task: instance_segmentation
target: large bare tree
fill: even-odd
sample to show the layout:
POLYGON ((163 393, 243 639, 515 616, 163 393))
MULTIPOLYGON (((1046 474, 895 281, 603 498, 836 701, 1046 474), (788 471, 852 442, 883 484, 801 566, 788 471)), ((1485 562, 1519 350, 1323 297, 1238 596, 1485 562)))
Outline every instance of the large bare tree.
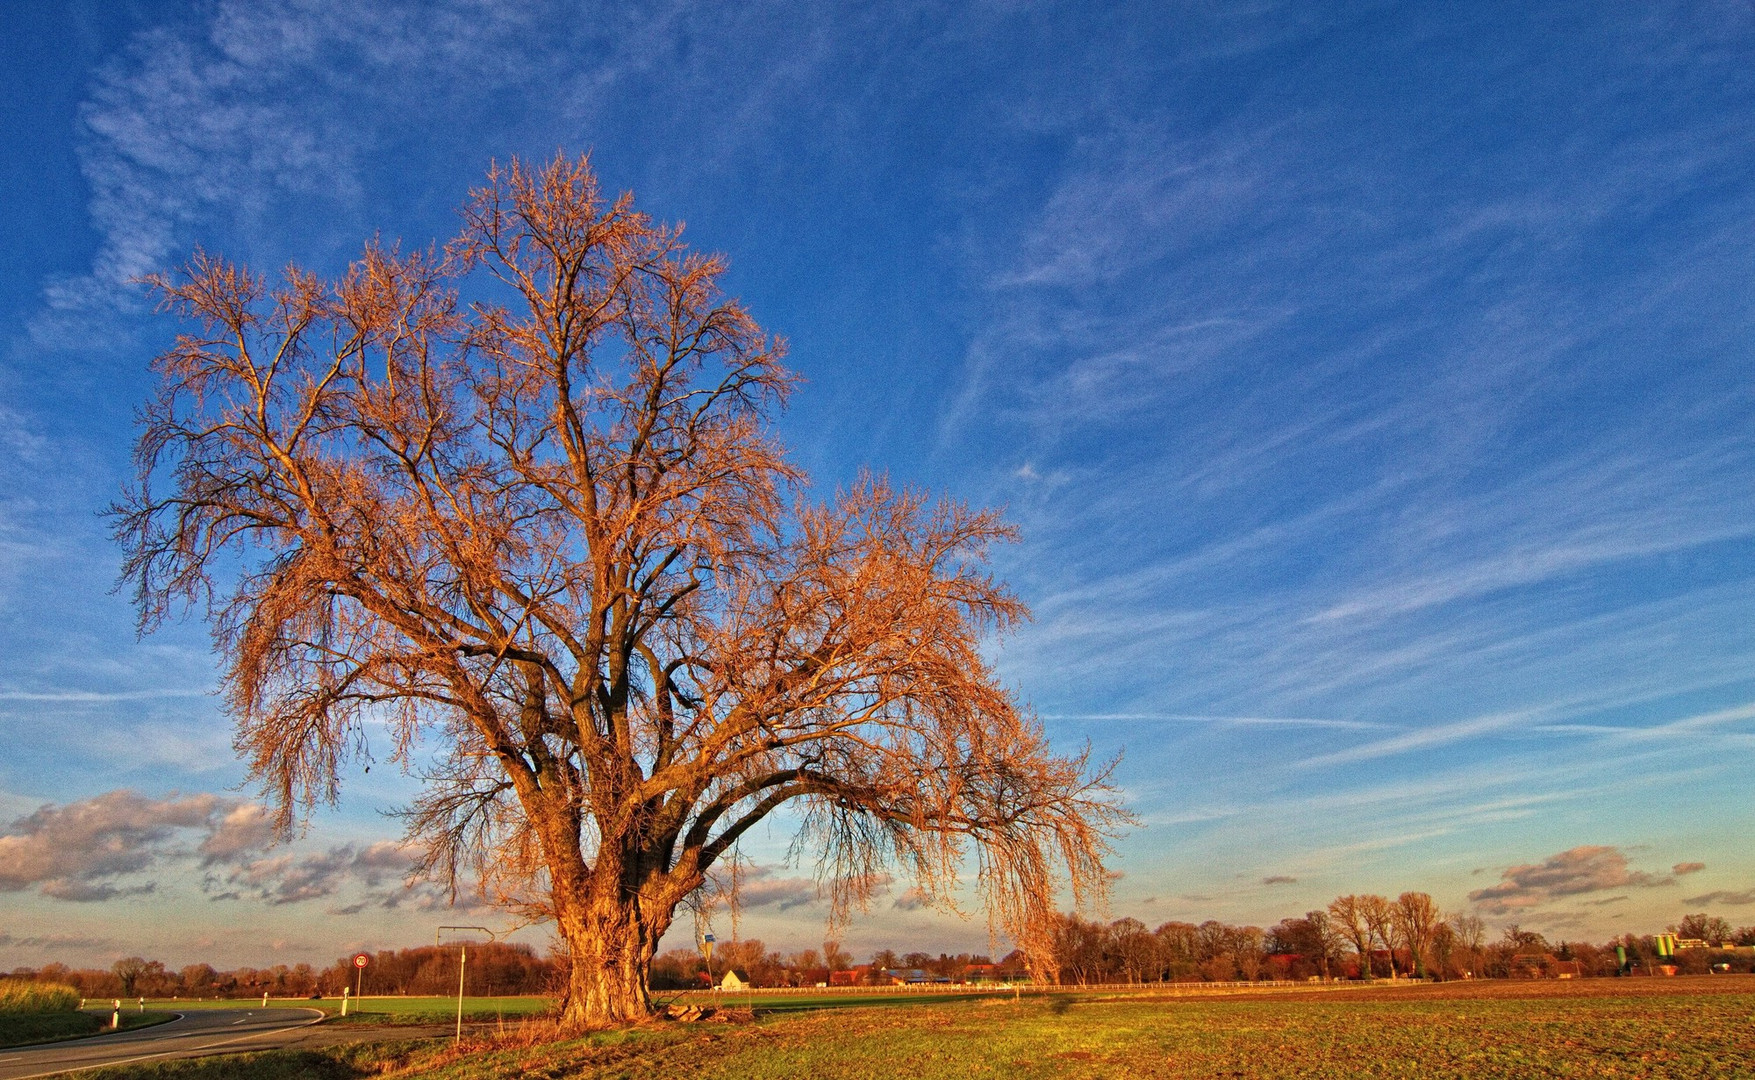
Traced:
POLYGON ((364 724, 383 722, 394 754, 427 781, 409 817, 429 870, 451 881, 478 879, 494 898, 553 921, 572 958, 564 1016, 576 1025, 646 1016, 648 962, 677 911, 755 823, 788 806, 836 913, 861 902, 894 870, 946 904, 970 868, 995 927, 1044 957, 1057 889, 1101 890, 1106 836, 1124 820, 1102 768, 1052 751, 1039 725, 993 677, 978 643, 1027 613, 982 567, 986 547, 1011 535, 999 518, 864 479, 826 503, 810 503, 767 424, 793 384, 780 345, 717 288, 722 261, 685 251, 679 232, 603 195, 586 159, 557 158, 544 166, 495 168, 464 205, 462 234, 443 250, 405 254, 375 244, 337 281, 292 267, 274 282, 199 251, 181 274, 151 280, 187 330, 155 363, 162 382, 138 439, 138 482, 114 510, 144 628, 194 604, 211 616, 240 749, 288 828, 312 805, 337 798, 340 769, 367 752, 364 724))

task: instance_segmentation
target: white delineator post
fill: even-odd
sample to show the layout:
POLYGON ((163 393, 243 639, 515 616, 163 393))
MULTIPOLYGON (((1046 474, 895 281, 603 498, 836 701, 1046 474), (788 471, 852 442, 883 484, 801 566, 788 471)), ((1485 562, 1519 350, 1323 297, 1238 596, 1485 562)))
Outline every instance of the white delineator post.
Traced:
POLYGON ((340 1016, 345 1017, 348 1015, 348 1007, 351 988, 344 987, 343 992, 343 999, 341 1005, 340 1016))
POLYGON ((265 991, 263 995, 262 1004, 262 1008, 266 1009, 268 1005, 268 992, 265 991))
POLYGON ((112 1029, 119 1029, 120 1019, 119 1021, 121 1000, 119 999, 113 999, 113 1009, 111 1025, 112 1029))

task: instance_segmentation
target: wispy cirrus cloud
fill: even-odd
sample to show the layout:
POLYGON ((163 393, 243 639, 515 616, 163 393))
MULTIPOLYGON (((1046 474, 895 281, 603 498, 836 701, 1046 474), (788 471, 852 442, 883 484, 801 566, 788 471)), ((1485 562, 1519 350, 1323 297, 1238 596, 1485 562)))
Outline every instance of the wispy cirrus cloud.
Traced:
POLYGON ((189 690, 166 688, 120 691, 50 690, 44 691, 0 690, 0 702, 8 701, 77 704, 105 704, 123 702, 186 698, 212 697, 212 690, 189 690))
MULTIPOLYGON (((853 194, 805 212, 900 239, 871 259, 907 302, 948 294, 934 324, 877 318, 855 298, 811 326, 813 295, 793 308, 800 363, 834 371, 832 320, 882 343, 945 342, 883 369, 849 397, 863 414, 888 386, 919 385, 920 440, 892 440, 893 466, 981 502, 1008 503, 1026 541, 1000 558, 1040 618, 1004 648, 1006 673, 1060 733, 1129 745, 1123 776, 1153 802, 1149 832, 1261 849, 1262 867, 1225 867, 1241 883, 1289 866, 1313 889, 1323 860, 1411 848, 1516 822, 1565 847, 1583 806, 1634 819, 1621 791, 1746 746, 1751 562, 1749 320, 1747 10, 1675 3, 1601 16, 1563 45, 1506 10, 1491 20, 1386 10, 1370 32, 1317 8, 1164 9, 1169 24, 1088 40, 1057 31, 1090 18, 1075 4, 945 10, 756 4, 720 9, 387 0, 341 15, 305 0, 217 0, 181 22, 144 33, 100 72, 80 117, 80 149, 101 247, 88 272, 52 282, 33 330, 44 345, 133 332, 131 275, 175 261, 197 239, 259 263, 334 263, 375 227, 418 242, 449 227, 448 207, 491 155, 598 145, 601 165, 671 213, 718 211, 741 283, 757 296, 797 296, 796 282, 871 270, 796 253, 817 224, 787 216, 802 173, 853 194), (961 73, 992 57, 961 85, 918 63, 937 49, 961 73), (802 113, 784 140, 760 140, 802 113)), ((394 882, 362 843, 301 854, 257 850, 244 821, 214 872, 260 863, 233 888, 267 903, 344 904, 394 882)), ((94 738, 78 732, 100 767, 213 768, 224 740, 94 738)), ((0 578, 63 562, 68 530, 0 501, 0 578)), ((0 718, 149 700, 17 686, 0 718)), ((24 426, 17 438, 0 419, 17 475, 69 480, 24 426)), ((802 882, 779 873, 763 886, 770 913, 806 896, 802 882)), ((206 825, 165 841, 198 866, 206 825)), ((144 887, 145 873, 96 881, 91 889, 144 887)), ((1204 861, 1168 843, 1158 865, 1204 861)), ((59 639, 39 654, 77 668, 59 639)))
POLYGON ((194 243, 228 237, 227 255, 279 261, 296 249, 301 261, 348 256, 383 221, 363 217, 363 206, 412 174, 447 176, 444 199, 455 201, 489 163, 522 152, 583 151, 624 124, 685 128, 691 157, 708 171, 774 126, 779 101, 797 106, 817 73, 856 41, 868 47, 884 21, 870 18, 863 39, 843 13, 802 11, 792 4, 757 3, 711 14, 672 0, 632 8, 601 3, 376 0, 341 16, 302 0, 219 0, 195 20, 143 30, 100 70, 78 114, 80 167, 91 192, 89 213, 102 241, 88 272, 52 279, 30 331, 39 347, 122 340, 139 326, 116 316, 145 310, 138 277, 177 265, 194 243), (381 157, 393 145, 399 166, 387 177, 381 157))
MULTIPOLYGON (((341 18, 299 0, 221 1, 197 23, 144 30, 101 71, 79 113, 81 167, 91 191, 90 214, 102 240, 89 273, 52 280, 31 331, 39 345, 62 346, 129 331, 114 315, 140 313, 144 298, 135 279, 179 261, 193 241, 227 229, 251 234, 257 246, 274 247, 282 218, 317 208, 351 232, 361 231, 355 215, 374 184, 370 160, 413 116, 451 116, 431 133, 472 131, 489 97, 543 87, 544 120, 557 124, 594 115, 622 77, 645 70, 676 26, 680 7, 654 4, 638 12, 601 9, 588 18, 568 18, 559 4, 500 5, 468 0, 413 3, 391 0, 362 6, 341 18)), ((476 147, 465 176, 478 175, 489 156, 507 156, 503 145, 476 147)), ((339 233, 305 238, 321 247, 359 240, 339 233)))
MULTIPOLYGON (((1713 753, 1741 752, 1751 642, 1745 629, 1755 512, 1747 497, 1751 396, 1740 353, 1680 310, 1717 290, 1711 279, 1752 201, 1739 194, 1663 260, 1588 273, 1601 230, 1617 235, 1649 212, 1656 178, 1677 192, 1742 173, 1751 140, 1726 134, 1723 114, 1681 121, 1634 144, 1600 131, 1562 148, 1508 138, 1459 150, 1450 121, 1412 101, 1374 102, 1371 120, 1328 112, 1320 98, 1288 96, 1271 109, 1233 109, 1173 130, 1117 107, 1081 136, 1036 210, 1006 243, 972 246, 966 272, 981 300, 957 395, 938 414, 944 454, 1006 448, 985 489, 1021 521, 1028 543, 1004 565, 1038 616, 998 651, 1006 673, 1033 698, 1053 731, 1128 750, 1120 774, 1165 839, 1158 860, 1265 846, 1264 860, 1318 881, 1351 844, 1438 851, 1473 836, 1504 843, 1504 823, 1564 818, 1616 791, 1632 770, 1688 772, 1713 753), (1404 147, 1433 141, 1423 163, 1505 161, 1500 181, 1425 198, 1415 162, 1367 146, 1396 119, 1404 147), (1193 717, 1343 717, 1349 727, 1171 719, 1193 717), (1682 369, 1660 358, 1659 334, 1691 342, 1682 369), (1338 805, 1346 795, 1383 796, 1397 812, 1338 805)), ((1683 29, 1722 42, 1723 27, 1683 29)), ((1725 316, 1747 332, 1745 305, 1725 316)))
POLYGON ((1529 723, 1535 712, 1512 712, 1475 717, 1449 723, 1429 725, 1407 733, 1306 759, 1298 764, 1306 768, 1329 767, 1411 752, 1454 743, 1492 733, 1502 732, 1529 723))
POLYGON ((1066 713, 1044 714, 1041 719, 1065 722, 1124 722, 1190 724, 1207 724, 1232 727, 1305 728, 1348 730, 1380 730, 1391 728, 1389 724, 1365 721, 1299 717, 1249 716, 1224 716, 1184 714, 1118 713, 1066 713))

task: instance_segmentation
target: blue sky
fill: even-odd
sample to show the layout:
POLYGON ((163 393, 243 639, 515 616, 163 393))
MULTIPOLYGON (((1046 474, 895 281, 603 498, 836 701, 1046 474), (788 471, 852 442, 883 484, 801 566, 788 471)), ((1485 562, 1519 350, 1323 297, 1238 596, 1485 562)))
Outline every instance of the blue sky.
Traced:
MULTIPOLYGON (((268 848, 219 711, 203 627, 190 622, 137 641, 100 511, 123 482, 148 360, 172 333, 130 279, 179 262, 196 243, 267 268, 293 260, 333 273, 375 232, 420 245, 454 231, 453 209, 493 159, 590 150, 604 181, 730 260, 729 286, 790 349, 805 385, 780 425, 798 460, 825 490, 870 467, 1008 513, 1024 534, 997 562, 1037 615, 991 655, 1064 746, 1125 753, 1118 776, 1142 824, 1117 843, 1112 915, 1270 922, 1351 891, 1428 890, 1447 908, 1576 938, 1654 929, 1694 909, 1755 923, 1749 756, 1755 745, 1755 372, 1755 13, 1746 2, 1653 4, 657 4, 208 2, 196 4, 14 0, 8 7, 0 149, 0 708, 0 966, 145 953, 173 962, 326 961, 358 946, 416 944, 445 916, 439 896, 401 889, 392 809, 413 789, 389 767, 350 777, 344 802, 293 844, 268 848)), ((740 931, 790 949, 822 940, 807 869, 784 866, 784 822, 748 849, 758 867, 740 931)), ((983 924, 917 908, 900 885, 845 933, 853 947, 985 948, 983 924)))

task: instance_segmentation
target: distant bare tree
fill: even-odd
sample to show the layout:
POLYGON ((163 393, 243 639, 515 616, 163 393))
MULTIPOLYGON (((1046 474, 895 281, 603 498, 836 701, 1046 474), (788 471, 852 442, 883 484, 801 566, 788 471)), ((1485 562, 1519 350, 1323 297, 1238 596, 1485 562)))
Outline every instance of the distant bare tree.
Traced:
POLYGON ((1424 977, 1426 972, 1426 958, 1434 933, 1443 920, 1440 911, 1430 894, 1410 890, 1399 895, 1391 910, 1391 921, 1395 934, 1408 949, 1415 977, 1424 977))
POLYGON ((1330 961, 1338 952, 1342 941, 1327 910, 1317 909, 1306 913, 1303 917, 1284 919, 1269 931, 1269 947, 1271 952, 1296 957, 1301 965, 1308 965, 1323 979, 1330 977, 1330 961))
POLYGON ((1457 946, 1466 958, 1467 972, 1472 976, 1479 976, 1486 931, 1484 922, 1479 916, 1463 913, 1450 915, 1449 922, 1455 934, 1457 946))
POLYGON ((853 957, 843 950, 840 941, 832 939, 823 941, 823 962, 831 973, 849 969, 853 964, 853 957))
POLYGON ((1434 927, 1429 947, 1433 963, 1432 966, 1439 978, 1444 979, 1450 976, 1457 945, 1456 933, 1450 922, 1441 920, 1434 927))
POLYGON ((1337 931, 1353 944, 1359 959, 1359 976, 1369 980, 1374 975, 1371 957, 1373 929, 1361 897, 1353 894, 1338 897, 1328 905, 1327 910, 1337 931))
POLYGON ((1135 918, 1122 918, 1112 922, 1108 928, 1110 943, 1121 976, 1128 984, 1143 981, 1154 966, 1156 954, 1156 941, 1144 923, 1135 918))
POLYGON ((1395 952, 1394 908, 1391 902, 1384 897, 1374 894, 1366 894, 1357 898, 1361 913, 1372 938, 1382 943, 1389 956, 1391 978, 1399 977, 1399 967, 1395 952))
POLYGON ((1671 932, 1682 938, 1700 940, 1712 945, 1731 942, 1735 933, 1728 921, 1720 917, 1700 913, 1685 916, 1678 925, 1670 928, 1671 932))
POLYGON ((1102 924, 1080 918, 1075 914, 1062 914, 1056 923, 1054 935, 1053 966, 1053 980, 1083 986, 1102 979, 1105 963, 1105 947, 1109 941, 1106 929, 1102 924))
POLYGON ((1330 977, 1330 961, 1338 955, 1342 939, 1341 934, 1331 919, 1327 910, 1320 908, 1306 912, 1305 920, 1310 927, 1311 937, 1321 977, 1326 980, 1330 977))
POLYGON ((140 956, 130 956, 114 962, 110 970, 120 982, 121 996, 126 997, 135 996, 140 982, 151 970, 153 963, 140 956))
POLYGON ((1259 926, 1245 926, 1232 929, 1231 950, 1242 978, 1247 981, 1259 980, 1265 965, 1265 933, 1259 926))
POLYGON ((1225 981, 1235 978, 1235 958, 1231 955, 1230 926, 1209 918, 1197 926, 1195 932, 1196 956, 1206 977, 1215 981, 1225 981))
POLYGON ((1199 930, 1194 924, 1178 921, 1170 921, 1160 925, 1153 932, 1158 960, 1159 978, 1172 979, 1190 976, 1194 973, 1200 960, 1199 930))
POLYGON ((647 968, 676 911, 753 826, 792 804, 835 913, 861 903, 897 868, 930 900, 944 902, 970 859, 993 925, 1044 959, 1059 885, 1081 898, 1103 890, 1106 835, 1123 821, 1103 770, 1059 754, 989 670, 980 642, 1026 616, 1022 604, 983 569, 984 550, 1013 534, 998 518, 863 479, 825 506, 794 498, 800 478, 767 426, 793 385, 779 344, 718 289, 722 261, 686 252, 677 231, 602 195, 587 161, 558 158, 545 167, 496 169, 463 207, 463 231, 441 256, 372 247, 334 282, 293 267, 277 283, 198 252, 183 274, 152 281, 189 330, 155 364, 161 382, 138 443, 139 480, 114 512, 144 628, 191 603, 208 606, 240 749, 288 829, 312 804, 336 799, 342 765, 364 754, 366 723, 382 724, 401 762, 441 747, 409 820, 429 870, 453 883, 472 877, 513 910, 554 921, 569 958, 563 1021, 576 1027, 647 1016, 647 968), (484 276, 511 305, 459 303, 458 288, 484 276))

